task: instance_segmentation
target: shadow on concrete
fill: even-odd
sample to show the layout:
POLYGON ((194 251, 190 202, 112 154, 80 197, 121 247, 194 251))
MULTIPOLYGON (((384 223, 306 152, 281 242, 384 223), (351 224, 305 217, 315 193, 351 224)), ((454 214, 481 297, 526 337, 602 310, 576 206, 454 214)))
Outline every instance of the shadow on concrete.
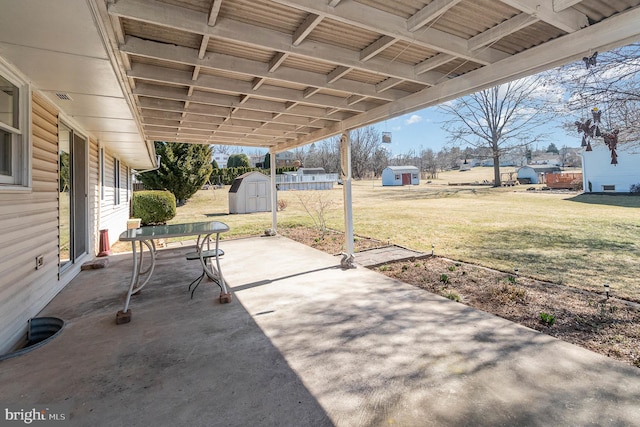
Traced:
MULTIPOLYGON (((636 403, 640 396, 640 372, 636 369, 489 314, 448 300, 365 269, 320 271, 317 265, 310 262, 303 265, 278 265, 277 275, 296 270, 309 272, 318 268, 318 273, 301 275, 262 286, 236 291, 237 298, 253 316, 260 327, 303 379, 307 387, 325 409, 336 425, 477 426, 513 425, 532 426, 563 425, 632 425, 640 422, 636 403)), ((278 258, 288 260, 303 250, 278 247, 278 258)), ((237 270, 228 273, 229 279, 241 283, 248 276, 237 270)), ((264 248, 252 247, 244 256, 251 258, 254 250, 264 254, 264 248)), ((273 260, 263 256, 265 266, 274 265, 273 260)), ((270 274, 254 264, 255 273, 270 274)))
POLYGON ((130 274, 130 255, 113 256, 108 269, 82 272, 43 312, 69 321, 64 333, 45 347, 0 364, 0 395, 3 401, 25 406, 37 403, 70 405, 72 417, 68 425, 311 426, 456 426, 639 425, 640 375, 637 369, 362 268, 345 270, 336 267, 337 258, 280 237, 225 241, 222 269, 235 296, 232 304, 217 304, 217 287, 210 282, 190 301, 186 286, 200 271, 200 265, 183 260, 188 248, 161 250, 155 277, 132 302, 132 323, 115 326, 115 312, 120 309, 130 274))
POLYGON ((222 305, 216 302, 216 286, 208 281, 190 301, 187 285, 202 270, 198 263, 187 263, 184 257, 188 249, 160 250, 156 271, 150 283, 131 301, 132 323, 115 325, 115 312, 121 309, 131 270, 130 255, 111 256, 108 269, 83 272, 43 311, 67 320, 67 327, 59 337, 46 346, 27 355, 3 362, 0 371, 0 393, 3 403, 12 403, 19 408, 31 408, 34 404, 63 405, 70 408, 70 421, 64 425, 135 426, 167 425, 202 426, 240 426, 284 425, 333 426, 332 422, 298 375, 239 302, 222 305))

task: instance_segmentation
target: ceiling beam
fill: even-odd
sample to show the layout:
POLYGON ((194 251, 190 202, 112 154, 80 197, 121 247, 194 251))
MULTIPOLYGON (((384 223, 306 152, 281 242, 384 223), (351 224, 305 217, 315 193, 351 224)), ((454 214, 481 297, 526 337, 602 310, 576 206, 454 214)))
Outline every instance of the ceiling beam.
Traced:
MULTIPOLYGON (((286 113, 305 117, 324 118, 325 108, 300 105, 296 102, 286 103, 255 99, 253 98, 241 105, 238 98, 239 97, 213 93, 195 93, 189 97, 184 90, 179 88, 165 87, 145 84, 141 84, 132 92, 139 97, 144 97, 157 98, 163 100, 169 100, 202 104, 212 106, 219 106, 233 108, 237 108, 274 113, 286 113)), ((355 105, 346 107, 350 110, 360 110, 360 112, 365 112, 366 108, 355 105)), ((345 109, 334 107, 327 107, 330 108, 335 108, 341 111, 345 109)))
POLYGON ((353 1, 342 2, 338 8, 333 8, 316 0, 271 0, 277 3, 335 20, 350 25, 362 28, 408 42, 413 45, 421 46, 456 56, 485 65, 501 60, 509 56, 505 53, 491 48, 477 52, 472 52, 467 49, 466 39, 432 28, 426 28, 418 32, 412 32, 406 29, 408 25, 405 18, 353 1))
POLYGON ((499 0, 510 6, 535 17, 547 23, 568 33, 572 33, 589 25, 587 16, 573 9, 566 9, 560 12, 555 12, 553 7, 554 5, 554 0, 538 0, 534 1, 528 0, 499 0))
POLYGON ((492 43, 510 34, 512 34, 534 23, 539 21, 539 19, 526 13, 521 13, 507 20, 469 39, 468 44, 470 50, 474 50, 492 43))
POLYGON ((581 2, 583 0, 553 0, 553 11, 558 12, 573 6, 581 2))
POLYGON ((372 58, 383 51, 390 46, 394 44, 398 40, 390 36, 382 36, 374 42, 362 50, 360 52, 360 61, 366 61, 372 58))
POLYGON ((208 17, 208 25, 211 26, 215 26, 219 13, 222 2, 222 0, 213 0, 210 11, 208 17))
POLYGON ((597 24, 592 25, 579 31, 550 41, 542 45, 528 49, 498 63, 477 69, 466 74, 461 78, 447 80, 436 86, 428 88, 410 95, 397 102, 384 105, 326 127, 298 140, 285 143, 279 143, 275 150, 277 152, 303 145, 339 134, 346 129, 356 128, 439 104, 483 89, 534 74, 570 62, 578 60, 591 50, 610 50, 634 42, 640 41, 640 31, 637 24, 640 20, 640 8, 633 8, 597 24))
MULTIPOLYGON (((197 104, 192 104, 185 108, 183 103, 169 100, 142 97, 139 101, 140 108, 145 116, 151 114, 155 115, 172 114, 180 114, 184 113, 192 121, 196 121, 190 116, 197 116, 207 120, 212 117, 221 118, 229 118, 230 114, 231 108, 227 106, 217 106, 197 104)), ((346 113, 339 113, 332 117, 314 117, 312 118, 287 114, 283 112, 274 113, 269 111, 249 110, 239 110, 231 116, 230 122, 248 120, 262 122, 269 122, 286 124, 303 125, 320 124, 316 127, 322 128, 332 123, 345 119, 351 116, 346 113)))
MULTIPOLYGON (((418 76, 414 74, 412 65, 396 62, 393 68, 389 67, 388 60, 382 60, 374 58, 366 62, 361 61, 359 52, 310 40, 297 46, 292 46, 291 37, 284 33, 224 18, 219 19, 215 27, 211 27, 202 24, 202 14, 170 5, 144 0, 121 0, 109 6, 110 14, 188 32, 204 35, 208 35, 212 38, 242 44, 247 46, 287 53, 309 59, 322 61, 386 76, 400 78, 417 83, 430 85, 434 84, 442 78, 442 74, 433 72, 418 76), (172 16, 179 14, 180 19, 172 19, 172 16)), ((506 58, 508 54, 500 53, 499 59, 506 58)), ((463 46, 466 50, 466 39, 463 46)))
POLYGON ((403 82, 403 80, 394 78, 388 78, 388 79, 376 85, 376 90, 380 93, 390 89, 394 87, 403 82))
POLYGON ((407 21, 407 30, 413 32, 439 17, 451 8, 463 0, 434 0, 412 16, 407 21))
POLYGON ((342 0, 329 0, 328 5, 328 6, 333 7, 337 6, 340 2, 342 0))
POLYGON ((440 53, 418 64, 414 67, 416 74, 421 74, 429 71, 454 60, 457 57, 444 53, 440 53))
POLYGON ((349 67, 339 66, 332 71, 327 75, 327 83, 333 83, 341 78, 350 72, 353 68, 349 67))
POLYGON ((251 76, 255 78, 263 78, 272 81, 293 82, 304 86, 323 87, 348 93, 362 95, 387 101, 393 101, 407 95, 405 91, 398 91, 385 94, 379 94, 373 85, 361 83, 345 79, 332 83, 327 83, 326 75, 284 67, 274 72, 268 72, 269 66, 261 62, 220 54, 209 54, 203 59, 199 59, 195 49, 155 42, 128 36, 124 45, 120 46, 121 51, 129 54, 194 66, 199 66, 211 69, 232 72, 251 76))
POLYGON ((278 69, 286 59, 288 57, 288 53, 281 52, 277 52, 271 60, 270 59, 268 70, 271 74, 272 73, 278 69))
POLYGON ((321 16, 314 14, 308 14, 308 15, 303 22, 294 32, 292 39, 292 44, 297 47, 313 30, 323 19, 321 16))

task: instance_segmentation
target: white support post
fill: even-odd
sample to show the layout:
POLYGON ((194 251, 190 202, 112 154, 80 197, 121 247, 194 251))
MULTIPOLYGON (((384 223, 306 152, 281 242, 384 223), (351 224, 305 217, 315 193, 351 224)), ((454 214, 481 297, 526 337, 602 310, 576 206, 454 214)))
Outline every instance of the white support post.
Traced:
POLYGON ((342 268, 355 268, 354 259, 354 237, 352 207, 352 191, 351 182, 352 178, 351 157, 351 148, 349 132, 344 132, 341 137, 340 141, 341 167, 341 177, 343 185, 343 199, 344 209, 345 235, 346 253, 343 253, 343 257, 341 261, 342 268))
POLYGON ((276 176, 276 153, 274 149, 270 149, 269 153, 270 153, 271 194, 272 225, 271 232, 268 234, 275 235, 277 232, 277 206, 278 208, 277 199, 276 176))

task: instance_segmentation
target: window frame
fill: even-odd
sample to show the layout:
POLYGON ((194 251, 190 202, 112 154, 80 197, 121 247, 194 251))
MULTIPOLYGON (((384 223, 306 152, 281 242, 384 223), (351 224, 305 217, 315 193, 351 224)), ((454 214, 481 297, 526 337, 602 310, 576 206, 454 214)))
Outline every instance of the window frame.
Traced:
POLYGON ((121 181, 120 170, 120 160, 114 157, 114 205, 118 207, 121 203, 120 196, 120 185, 121 181))
POLYGON ((0 75, 17 88, 18 92, 16 100, 14 101, 17 105, 18 123, 18 129, 3 122, 0 122, 0 129, 11 135, 11 175, 0 175, 0 192, 31 190, 32 184, 31 161, 31 89, 27 79, 22 77, 0 58, 0 75))
POLYGON ((99 172, 100 176, 100 200, 103 201, 105 200, 105 152, 104 147, 100 147, 99 150, 99 158, 100 168, 99 172))

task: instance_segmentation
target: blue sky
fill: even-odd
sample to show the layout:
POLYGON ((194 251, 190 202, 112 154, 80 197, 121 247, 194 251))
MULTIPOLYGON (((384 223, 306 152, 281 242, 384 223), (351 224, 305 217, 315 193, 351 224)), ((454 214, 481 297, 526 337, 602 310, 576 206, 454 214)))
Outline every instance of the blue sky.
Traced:
MULTIPOLYGON (((389 146, 390 151, 395 155, 408 152, 411 148, 417 152, 429 148, 436 152, 441 150, 449 139, 448 135, 442 128, 442 122, 446 120, 447 116, 439 111, 438 107, 432 107, 384 121, 374 125, 380 132, 392 132, 392 142, 389 146)), ((544 130, 552 135, 547 142, 538 144, 539 149, 545 149, 551 141, 559 148, 564 146, 571 147, 579 147, 581 140, 579 134, 567 135, 566 131, 560 128, 561 122, 549 123, 549 128, 544 130)))

